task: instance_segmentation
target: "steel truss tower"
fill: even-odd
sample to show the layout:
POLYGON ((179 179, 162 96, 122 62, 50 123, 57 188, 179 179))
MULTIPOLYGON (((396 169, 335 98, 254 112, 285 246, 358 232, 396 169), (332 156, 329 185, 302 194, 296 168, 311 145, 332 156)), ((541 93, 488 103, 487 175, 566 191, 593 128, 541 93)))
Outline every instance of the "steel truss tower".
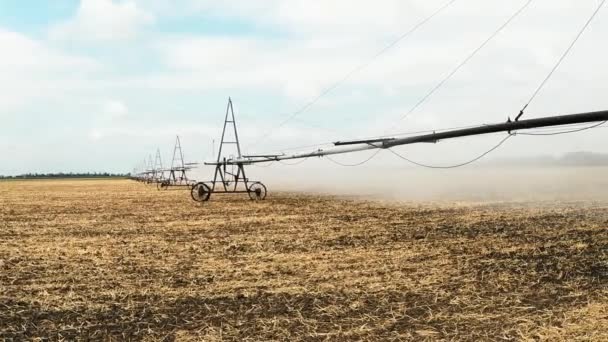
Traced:
POLYGON ((241 147, 237 127, 232 100, 229 98, 224 121, 223 129, 216 161, 211 163, 205 163, 205 165, 214 165, 215 169, 214 178, 210 185, 202 182, 195 185, 192 190, 192 195, 193 199, 200 202, 207 201, 212 193, 247 193, 252 200, 261 200, 265 199, 267 191, 265 186, 259 182, 251 182, 247 177, 245 172, 244 163, 227 163, 227 160, 242 159, 241 147), (228 159, 223 155, 229 147, 232 147, 232 151, 236 152, 236 155, 230 155, 228 159))

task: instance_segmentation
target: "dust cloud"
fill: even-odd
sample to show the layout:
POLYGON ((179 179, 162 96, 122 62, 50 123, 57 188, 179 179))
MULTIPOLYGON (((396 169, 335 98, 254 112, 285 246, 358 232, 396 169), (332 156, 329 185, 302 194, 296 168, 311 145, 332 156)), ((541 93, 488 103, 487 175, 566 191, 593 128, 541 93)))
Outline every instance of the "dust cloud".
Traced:
MULTIPOLYGON (((265 168, 254 166, 247 166, 247 174, 250 179, 262 181, 268 188, 270 193, 281 191, 289 191, 317 193, 389 200, 410 201, 441 201, 490 202, 515 201, 608 201, 608 166, 602 166, 548 166, 544 167, 532 166, 515 166, 511 167, 481 166, 444 170, 436 170, 408 167, 344 167, 321 164, 316 162, 306 167, 275 164, 265 168)), ((213 169, 208 167, 198 171, 198 179, 210 180, 213 174, 213 169)))

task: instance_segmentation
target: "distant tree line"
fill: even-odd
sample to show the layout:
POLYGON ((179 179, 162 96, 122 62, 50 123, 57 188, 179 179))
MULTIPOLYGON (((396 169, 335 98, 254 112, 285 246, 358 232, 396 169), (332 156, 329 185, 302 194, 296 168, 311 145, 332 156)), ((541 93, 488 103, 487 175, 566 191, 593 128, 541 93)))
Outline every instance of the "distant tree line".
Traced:
POLYGON ((65 178, 69 179, 78 178, 128 178, 131 174, 111 173, 106 172, 72 173, 74 172, 66 173, 61 172, 59 173, 29 173, 20 175, 12 176, 6 176, 0 175, 0 179, 56 179, 65 178))

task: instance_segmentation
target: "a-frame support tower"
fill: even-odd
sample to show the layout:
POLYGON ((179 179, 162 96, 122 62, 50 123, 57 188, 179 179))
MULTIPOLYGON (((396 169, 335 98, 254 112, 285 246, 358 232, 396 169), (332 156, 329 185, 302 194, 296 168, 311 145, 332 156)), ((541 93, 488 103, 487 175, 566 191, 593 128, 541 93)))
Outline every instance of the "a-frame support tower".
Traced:
POLYGON ((196 182, 188 178, 187 172, 193 169, 199 163, 185 163, 184 156, 179 135, 176 137, 170 169, 167 169, 168 175, 163 181, 158 183, 158 190, 165 190, 171 187, 184 188, 191 188, 196 182))
POLYGON ((229 191, 229 187, 233 191, 237 190, 239 183, 243 183, 246 190, 248 180, 246 176, 244 167, 242 163, 235 165, 231 165, 231 169, 229 171, 226 162, 225 164, 227 158, 223 156, 224 149, 224 145, 232 145, 236 150, 238 157, 242 157, 236 122, 231 98, 229 98, 223 128, 222 135, 218 151, 214 179, 211 190, 214 192, 219 181, 224 191, 229 191), (234 139, 228 141, 225 139, 234 139))
POLYGON ((252 200, 263 200, 266 196, 266 188, 261 182, 251 182, 246 176, 244 163, 229 164, 227 161, 237 158, 242 159, 242 154, 232 100, 229 98, 226 111, 222 134, 217 155, 216 162, 204 164, 209 165, 215 165, 214 179, 209 185, 205 183, 199 183, 194 186, 192 190, 192 198, 198 201, 204 201, 208 200, 211 193, 247 193, 252 200), (223 155, 230 146, 237 155, 230 155, 228 159, 223 155))

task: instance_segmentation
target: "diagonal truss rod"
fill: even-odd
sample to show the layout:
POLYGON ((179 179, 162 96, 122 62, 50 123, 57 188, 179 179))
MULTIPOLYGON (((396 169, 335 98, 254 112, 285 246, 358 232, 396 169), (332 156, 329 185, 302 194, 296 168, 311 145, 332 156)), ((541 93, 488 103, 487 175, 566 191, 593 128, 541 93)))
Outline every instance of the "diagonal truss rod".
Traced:
POLYGON ((273 161, 319 157, 356 152, 375 149, 385 149, 405 145, 420 143, 435 143, 444 140, 472 136, 504 132, 515 133, 520 130, 588 123, 608 121, 608 110, 602 111, 546 117, 515 121, 509 121, 502 123, 476 126, 470 128, 450 130, 442 132, 400 138, 385 138, 350 141, 341 141, 334 143, 335 147, 326 149, 319 149, 311 152, 276 155, 268 155, 246 156, 230 159, 223 161, 204 163, 208 165, 239 165, 261 163, 273 161))

